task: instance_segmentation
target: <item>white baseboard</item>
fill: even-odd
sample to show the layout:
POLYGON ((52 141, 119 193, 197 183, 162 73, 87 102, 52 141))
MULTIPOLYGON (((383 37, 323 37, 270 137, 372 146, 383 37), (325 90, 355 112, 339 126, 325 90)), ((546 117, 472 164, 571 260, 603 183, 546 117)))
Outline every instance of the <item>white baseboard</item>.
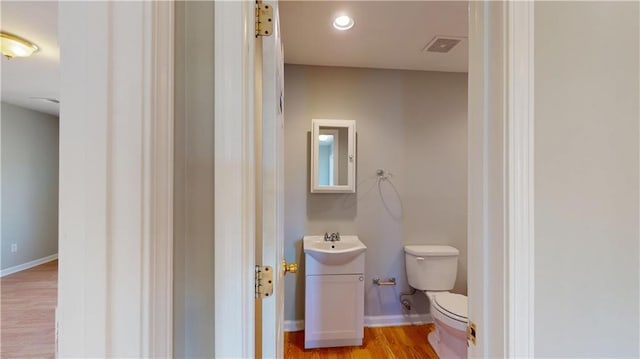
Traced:
POLYGON ((284 331, 287 332, 291 332, 304 330, 304 321, 302 320, 298 320, 294 321, 290 320, 285 320, 284 323, 284 331))
POLYGON ((413 325, 433 323, 433 320, 430 314, 412 314, 408 315, 398 315, 376 316, 365 316, 364 321, 365 327, 379 327, 396 326, 413 325))
MULTIPOLYGON (((364 321, 364 327, 376 327, 399 326, 433 323, 433 320, 430 314, 413 314, 409 315, 398 315, 376 316, 365 316, 364 321)), ((304 330, 304 320, 298 320, 294 321, 288 320, 284 320, 284 331, 287 332, 299 331, 304 330)))
POLYGON ((21 264, 16 266, 10 267, 0 271, 0 277, 2 277, 15 273, 52 261, 58 259, 58 253, 52 255, 21 264))

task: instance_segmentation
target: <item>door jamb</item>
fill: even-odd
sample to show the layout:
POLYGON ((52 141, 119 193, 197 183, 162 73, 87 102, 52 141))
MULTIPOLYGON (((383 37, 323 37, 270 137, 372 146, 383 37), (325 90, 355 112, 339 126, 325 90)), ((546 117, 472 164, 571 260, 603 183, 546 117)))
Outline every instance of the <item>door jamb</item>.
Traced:
POLYGON ((534 341, 534 196, 534 160, 533 155, 534 137, 534 48, 534 2, 506 2, 470 2, 469 91, 469 220, 468 226, 469 277, 469 320, 477 324, 477 344, 469 347, 469 357, 533 357, 534 341))
POLYGON ((508 120, 507 124, 508 182, 508 245, 508 277, 506 282, 508 286, 508 328, 506 332, 508 336, 507 351, 508 357, 534 357, 534 298, 535 280, 534 214, 535 210, 534 201, 534 85, 535 78, 534 69, 534 2, 507 2, 508 16, 508 81, 507 88, 508 120))

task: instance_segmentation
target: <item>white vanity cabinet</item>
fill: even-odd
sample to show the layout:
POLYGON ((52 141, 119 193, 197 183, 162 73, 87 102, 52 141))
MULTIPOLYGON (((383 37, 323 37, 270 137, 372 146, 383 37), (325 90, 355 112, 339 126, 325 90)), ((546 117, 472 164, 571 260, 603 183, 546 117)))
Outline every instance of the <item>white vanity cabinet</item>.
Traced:
POLYGON ((344 346, 362 346, 364 317, 364 274, 347 274, 345 275, 306 275, 305 348, 333 347, 344 346))
POLYGON ((366 246, 355 236, 343 236, 341 242, 327 242, 318 236, 304 236, 305 266, 305 348, 333 347, 346 346, 358 346, 362 345, 364 333, 364 272, 366 246))

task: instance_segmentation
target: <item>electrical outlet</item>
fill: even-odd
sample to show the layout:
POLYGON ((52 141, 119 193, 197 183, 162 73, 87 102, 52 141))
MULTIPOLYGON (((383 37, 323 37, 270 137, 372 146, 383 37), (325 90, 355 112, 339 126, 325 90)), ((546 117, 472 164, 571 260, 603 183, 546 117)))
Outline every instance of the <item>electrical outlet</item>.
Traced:
POLYGON ((12 245, 11 243, 11 251, 12 253, 16 253, 18 251, 18 247, 17 243, 13 243, 12 245))

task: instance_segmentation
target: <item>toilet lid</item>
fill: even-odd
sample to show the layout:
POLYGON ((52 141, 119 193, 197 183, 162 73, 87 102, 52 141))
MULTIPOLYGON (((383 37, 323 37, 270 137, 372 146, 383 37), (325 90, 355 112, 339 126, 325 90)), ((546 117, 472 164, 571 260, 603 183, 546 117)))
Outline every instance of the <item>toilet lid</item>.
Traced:
POLYGON ((435 296, 434 300, 436 305, 442 310, 444 315, 451 314, 455 319, 456 317, 460 318, 467 319, 467 313, 468 303, 467 296, 451 293, 440 293, 435 296))

